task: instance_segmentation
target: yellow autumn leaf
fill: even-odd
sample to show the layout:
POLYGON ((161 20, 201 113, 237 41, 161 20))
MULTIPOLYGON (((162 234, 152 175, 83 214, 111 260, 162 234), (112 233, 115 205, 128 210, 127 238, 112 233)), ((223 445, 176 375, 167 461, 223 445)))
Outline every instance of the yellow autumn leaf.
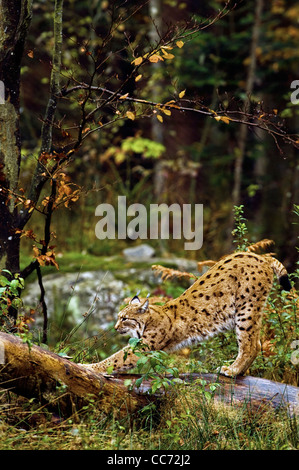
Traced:
POLYGON ((173 108, 180 109, 180 107, 178 105, 172 104, 175 103, 175 100, 171 100, 167 102, 163 105, 165 106, 169 106, 173 108))
POLYGON ((171 115, 171 111, 167 109, 163 108, 161 108, 161 110, 165 115, 170 116, 171 115))
POLYGON ((142 78, 142 74, 140 74, 135 78, 135 82, 137 82, 142 78))
POLYGON ((231 119, 226 116, 216 116, 213 118, 217 121, 221 121, 227 124, 229 124, 229 122, 231 119))
POLYGON ((183 98, 185 94, 186 90, 183 90, 183 91, 179 93, 179 98, 183 98))
POLYGON ((129 93, 127 93, 119 97, 119 99, 126 99, 128 97, 129 93))
POLYGON ((141 57, 137 57, 139 58, 134 59, 131 63, 137 66, 141 64, 143 60, 143 58, 141 57))
POLYGON ((165 59, 169 59, 170 60, 174 58, 175 56, 172 54, 167 52, 163 49, 162 48, 162 52, 165 59))
POLYGON ((157 119, 162 123, 163 123, 163 117, 160 115, 156 115, 157 119))
POLYGON ((163 58, 160 56, 156 54, 153 54, 153 55, 149 57, 149 61, 153 63, 157 63, 159 60, 163 61, 163 58))
POLYGON ((129 111, 128 112, 127 110, 126 115, 128 118, 128 119, 133 120, 135 120, 135 116, 133 112, 129 111))
POLYGON ((184 42, 180 40, 176 42, 176 45, 180 48, 182 48, 184 46, 184 42))
POLYGON ((221 117, 221 119, 224 123, 229 124, 229 122, 231 119, 226 116, 222 116, 224 117, 221 117))

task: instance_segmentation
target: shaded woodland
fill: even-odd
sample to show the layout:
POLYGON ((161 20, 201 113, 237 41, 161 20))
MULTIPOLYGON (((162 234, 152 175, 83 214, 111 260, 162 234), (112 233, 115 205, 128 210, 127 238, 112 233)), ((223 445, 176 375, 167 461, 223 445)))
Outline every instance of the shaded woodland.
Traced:
POLYGON ((128 203, 204 204, 204 244, 200 252, 184 252, 182 242, 174 240, 165 243, 153 242, 159 250, 170 253, 175 252, 198 259, 220 256, 231 250, 232 210, 234 205, 244 204, 253 241, 265 238, 274 239, 279 257, 291 268, 295 267, 297 227, 294 223, 293 207, 298 201, 298 106, 291 103, 291 84, 297 78, 298 62, 298 6, 296 2, 272 1, 254 1, 226 6, 222 1, 206 2, 200 6, 192 1, 181 3, 160 0, 144 4, 113 2, 64 2, 61 38, 61 63, 53 65, 53 8, 42 2, 34 3, 21 63, 20 100, 20 175, 18 183, 18 212, 25 203, 23 218, 19 213, 21 235, 23 254, 32 255, 32 231, 42 240, 44 222, 39 211, 46 212, 48 199, 51 195, 51 172, 39 183, 38 192, 33 177, 37 159, 46 167, 57 169, 64 175, 55 176, 60 210, 53 213, 51 232, 57 236, 53 243, 58 251, 83 251, 97 255, 110 254, 126 245, 123 241, 97 240, 94 231, 96 222, 95 209, 99 203, 109 202, 115 205, 119 195, 126 195, 128 203), (50 131, 43 126, 49 95, 49 85, 56 97, 60 93, 50 131), (170 59, 150 61, 138 70, 133 60, 160 47, 162 58, 168 52, 170 59), (152 103, 178 103, 172 108, 159 110, 152 103), (117 92, 130 100, 119 100, 108 95, 117 92), (93 92, 88 86, 102 88, 93 92), (163 123, 156 119, 160 113, 163 123), (147 100, 144 105, 137 100, 147 100), (73 200, 66 203, 66 196, 73 200))
MULTIPOLYGON (((62 436, 75 433, 75 448, 129 449, 152 446, 152 435, 139 433, 140 421, 157 437, 157 449, 298 448, 298 427, 293 414, 279 414, 288 383, 292 407, 296 415, 298 376, 298 279, 299 167, 299 51, 299 2, 292 0, 204 1, 150 0, 143 2, 120 0, 58 0, 54 2, 3 0, 0 5, 0 86, 0 144, 0 348, 0 368, 3 386, 0 390, 0 412, 5 414, 3 447, 12 448, 19 441, 9 423, 24 424, 28 431, 40 426, 40 434, 34 434, 28 448, 43 448, 48 438, 48 423, 55 427, 52 438, 61 449, 62 436), (265 309, 265 322, 262 329, 262 352, 250 370, 251 377, 236 380, 236 390, 240 384, 242 412, 230 416, 213 405, 216 390, 230 401, 231 382, 209 374, 221 363, 235 356, 235 344, 223 335, 197 349, 193 356, 189 349, 177 357, 140 356, 154 370, 131 377, 145 381, 147 399, 139 388, 130 389, 129 378, 90 375, 74 362, 97 361, 105 356, 104 347, 118 348, 121 341, 109 336, 113 327, 97 336, 78 339, 66 320, 59 323, 60 332, 48 341, 49 326, 43 279, 48 272, 67 273, 76 257, 94 262, 95 269, 117 270, 133 266, 123 257, 123 250, 145 241, 128 237, 98 239, 95 232, 97 221, 96 206, 107 203, 116 208, 119 196, 126 197, 127 207, 136 203, 149 208, 154 204, 203 205, 203 246, 198 250, 184 250, 184 238, 146 239, 158 258, 171 261, 173 257, 195 261, 215 260, 237 248, 236 241, 244 247, 264 239, 275 242, 273 250, 291 274, 292 292, 274 290, 265 309), (26 311, 21 294, 33 279, 39 284, 39 309, 26 311), (178 379, 196 373, 196 387, 174 389, 174 395, 169 394, 169 374, 178 379), (243 396, 243 386, 250 388, 256 376, 262 384, 252 410, 243 396), (279 396, 268 414, 260 404, 273 399, 271 381, 280 382, 279 396), (84 397, 85 385, 90 378, 92 394, 105 392, 99 404, 84 397), (1 344, 5 344, 11 359, 8 367, 1 369, 1 344), (27 398, 10 402, 7 382, 14 381, 16 394, 27 398), (156 403, 156 392, 167 397, 162 411, 156 403), (42 329, 33 330, 36 316, 42 316, 42 329), (65 425, 62 407, 75 419, 65 425), (260 391, 269 384, 266 397, 260 391), (110 399, 116 390, 116 406, 110 399), (161 423, 153 432, 153 421, 161 423), (136 417, 127 412, 131 405, 136 417), (74 401, 78 398, 80 403, 76 411, 74 401)), ((170 298, 180 294, 194 274, 177 272, 180 281, 157 288, 153 295, 170 298)), ((142 279, 130 279, 130 289, 139 288, 142 279)), ((81 312, 82 325, 89 313, 81 312)), ((169 268, 160 267, 165 278, 169 268)), ((120 224, 116 218, 116 235, 120 224)))

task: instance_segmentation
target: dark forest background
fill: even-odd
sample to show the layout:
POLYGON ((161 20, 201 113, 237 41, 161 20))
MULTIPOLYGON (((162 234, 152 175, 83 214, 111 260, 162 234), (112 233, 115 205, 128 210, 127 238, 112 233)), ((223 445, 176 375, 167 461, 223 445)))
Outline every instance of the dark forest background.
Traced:
MULTIPOLYGON (((159 253, 177 254, 198 259, 216 258, 232 250, 233 206, 243 204, 252 243, 263 238, 273 239, 279 257, 289 268, 293 268, 297 259, 296 245, 298 232, 293 209, 299 198, 298 150, 287 143, 275 141, 272 136, 253 127, 219 121, 201 114, 173 109, 171 115, 163 114, 163 123, 144 112, 139 119, 120 119, 92 134, 79 151, 79 157, 64 170, 70 180, 84 189, 84 195, 75 203, 54 213, 52 229, 56 234, 56 252, 81 252, 93 255, 110 255, 120 252, 126 246, 134 246, 138 241, 98 240, 95 235, 95 209, 102 201, 117 205, 117 196, 126 195, 128 205, 137 202, 148 206, 152 203, 204 204, 204 241, 201 251, 183 251, 184 240, 150 241, 159 253)), ((185 39, 183 47, 176 49, 173 60, 149 64, 138 80, 129 79, 122 92, 143 99, 166 103, 175 98, 183 91, 182 106, 196 108, 195 102, 200 103, 202 109, 224 110, 245 109, 261 115, 265 112, 281 122, 288 134, 298 133, 299 107, 291 103, 291 83, 298 78, 299 5, 297 1, 271 0, 262 3, 262 11, 256 14, 258 1, 241 2, 228 14, 207 28, 185 39), (255 66, 249 67, 254 58, 255 66)), ((124 23, 115 28, 110 42, 102 51, 101 85, 114 90, 121 80, 125 81, 132 68, 132 49, 137 57, 160 34, 166 34, 172 24, 195 20, 199 23, 215 16, 224 5, 223 1, 199 1, 153 0, 146 3, 124 23)), ((47 103, 53 44, 53 12, 51 2, 35 2, 22 65, 21 90, 22 182, 24 189, 31 178, 39 146, 42 115, 47 103)), ((118 4, 118 12, 128 13, 139 2, 114 2, 91 0, 64 1, 63 29, 62 80, 66 85, 70 76, 86 82, 92 70, 91 51, 97 48, 111 27, 112 4, 118 4)), ((54 131, 55 149, 66 148, 77 118, 79 97, 72 102, 68 96, 61 102, 55 119, 61 124, 54 131)), ((33 215, 27 228, 39 233, 39 213, 33 215)), ((31 240, 23 238, 22 256, 30 256, 32 245, 31 240)), ((111 120, 116 109, 106 107, 104 119, 111 120)))

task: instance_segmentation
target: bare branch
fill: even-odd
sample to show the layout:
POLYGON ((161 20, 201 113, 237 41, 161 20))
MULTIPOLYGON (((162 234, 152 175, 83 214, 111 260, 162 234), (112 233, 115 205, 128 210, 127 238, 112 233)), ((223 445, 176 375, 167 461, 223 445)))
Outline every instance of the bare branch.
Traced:
MULTIPOLYGON (((181 101, 165 104, 143 99, 136 98, 128 95, 123 95, 119 92, 110 90, 100 86, 91 86, 84 83, 80 84, 68 89, 61 90, 61 96, 66 96, 79 90, 89 89, 90 91, 106 93, 110 96, 110 100, 105 100, 105 104, 117 100, 121 100, 121 102, 131 102, 146 105, 153 108, 162 108, 171 110, 176 109, 182 112, 188 112, 195 113, 210 117, 214 119, 218 117, 223 118, 227 117, 229 122, 243 125, 260 129, 268 133, 274 140, 279 151, 282 152, 277 139, 280 139, 299 149, 299 136, 287 134, 283 129, 279 123, 275 124, 271 119, 274 117, 277 121, 277 117, 267 113, 257 114, 250 113, 243 109, 234 111, 224 110, 214 111, 194 101, 184 100, 185 102, 192 103, 194 107, 183 106, 179 103, 183 101, 181 101)), ((90 130, 89 134, 104 127, 100 126, 95 129, 90 130)), ((94 112, 99 111, 102 105, 94 110, 94 112)))
MULTIPOLYGON (((54 119, 57 107, 57 101, 59 96, 60 88, 61 63, 62 43, 62 27, 63 5, 63 0, 55 0, 54 15, 54 48, 52 60, 52 68, 50 82, 50 94, 44 119, 41 134, 41 145, 40 154, 51 151, 52 145, 52 135, 54 123, 54 119)), ((34 175, 32 179, 31 186, 29 192, 28 197, 33 203, 37 203, 42 189, 49 176, 44 170, 44 165, 38 160, 34 175)), ((28 210, 24 210, 22 215, 19 216, 19 227, 22 229, 30 218, 30 214, 28 210)))

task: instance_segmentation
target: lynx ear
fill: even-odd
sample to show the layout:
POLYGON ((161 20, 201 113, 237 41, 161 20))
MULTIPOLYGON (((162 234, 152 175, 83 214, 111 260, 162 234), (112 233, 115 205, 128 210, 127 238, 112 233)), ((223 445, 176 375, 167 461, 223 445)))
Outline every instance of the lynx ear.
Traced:
MULTIPOLYGON (((148 309, 149 305, 149 301, 150 300, 146 299, 144 303, 142 305, 139 310, 140 312, 141 313, 145 313, 148 309)), ((149 296, 148 294, 147 298, 148 296, 149 296)))
POLYGON ((139 300, 138 295, 136 295, 131 299, 130 304, 135 304, 140 303, 140 298, 139 300))

